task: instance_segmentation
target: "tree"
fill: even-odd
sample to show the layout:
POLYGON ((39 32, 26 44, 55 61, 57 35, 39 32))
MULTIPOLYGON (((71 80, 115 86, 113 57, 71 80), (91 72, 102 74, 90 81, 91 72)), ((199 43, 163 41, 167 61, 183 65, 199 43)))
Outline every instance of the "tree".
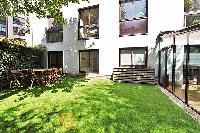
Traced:
MULTIPOLYGON (((0 3, 0 18, 2 19, 6 17, 7 16, 15 16, 18 14, 22 14, 27 15, 30 13, 36 13, 37 17, 42 18, 46 17, 49 15, 54 18, 57 22, 62 23, 64 23, 64 19, 62 18, 61 11, 60 9, 64 6, 68 6, 69 3, 79 3, 79 0, 2 0, 0 3)), ((85 1, 89 1, 87 0, 82 0, 85 1)))
POLYGON ((184 3, 184 11, 187 12, 191 10, 193 6, 193 0, 185 0, 184 3))

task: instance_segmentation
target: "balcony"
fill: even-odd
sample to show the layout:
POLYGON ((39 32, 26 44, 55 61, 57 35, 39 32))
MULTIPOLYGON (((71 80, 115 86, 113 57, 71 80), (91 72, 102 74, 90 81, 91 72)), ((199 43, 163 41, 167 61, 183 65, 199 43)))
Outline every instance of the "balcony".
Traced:
POLYGON ((46 33, 46 37, 47 43, 63 42, 63 31, 53 31, 49 30, 51 31, 47 30, 46 33))
POLYGON ((120 36, 129 35, 142 34, 146 34, 147 32, 147 19, 145 18, 136 18, 132 20, 128 20, 120 21, 120 36))

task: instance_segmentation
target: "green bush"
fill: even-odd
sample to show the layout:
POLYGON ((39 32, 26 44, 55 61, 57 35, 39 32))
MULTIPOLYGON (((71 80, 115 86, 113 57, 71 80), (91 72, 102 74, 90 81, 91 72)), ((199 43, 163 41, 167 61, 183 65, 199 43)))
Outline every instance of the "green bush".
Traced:
POLYGON ((20 43, 14 44, 14 41, 13 43, 9 43, 4 40, 5 41, 0 41, 0 81, 9 75, 5 74, 8 73, 10 68, 13 67, 14 67, 17 69, 23 69, 36 68, 40 67, 42 55, 45 50, 45 47, 41 45, 37 45, 39 46, 33 48, 27 47, 25 46, 27 45, 19 45, 23 43, 20 43))

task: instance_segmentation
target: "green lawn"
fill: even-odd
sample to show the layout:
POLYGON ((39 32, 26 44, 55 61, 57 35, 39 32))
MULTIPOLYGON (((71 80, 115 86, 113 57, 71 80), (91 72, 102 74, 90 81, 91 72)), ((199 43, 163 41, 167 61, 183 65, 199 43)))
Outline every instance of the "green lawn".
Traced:
POLYGON ((34 132, 39 132, 43 133, 48 132, 55 132, 59 133, 66 132, 99 133, 103 132, 114 133, 116 132, 121 133, 134 133, 132 132, 140 133, 144 132, 145 133, 189 133, 187 132, 195 133, 200 132, 200 125, 190 117, 181 109, 172 102, 156 88, 151 85, 139 84, 118 83, 114 83, 108 80, 77 78, 68 78, 70 77, 62 79, 59 84, 52 84, 48 86, 39 87, 35 87, 32 89, 13 89, 9 91, 0 91, 0 133, 12 132, 14 133, 21 132, 25 132, 29 133, 34 132))

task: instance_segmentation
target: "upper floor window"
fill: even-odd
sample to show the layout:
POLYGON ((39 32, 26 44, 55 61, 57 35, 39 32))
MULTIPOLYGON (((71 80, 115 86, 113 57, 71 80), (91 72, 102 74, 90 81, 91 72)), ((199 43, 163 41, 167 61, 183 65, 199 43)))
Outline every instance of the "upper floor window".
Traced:
POLYGON ((99 37, 99 7, 100 6, 97 5, 93 6, 85 8, 79 9, 79 27, 78 38, 81 39, 100 38, 99 37))
POLYGON ((63 26, 54 21, 54 19, 50 17, 48 17, 48 28, 46 32, 46 37, 47 43, 49 43, 62 42, 63 40, 63 26))
POLYGON ((147 0, 119 0, 120 10, 120 30, 120 36, 127 35, 143 34, 147 33, 147 0))

